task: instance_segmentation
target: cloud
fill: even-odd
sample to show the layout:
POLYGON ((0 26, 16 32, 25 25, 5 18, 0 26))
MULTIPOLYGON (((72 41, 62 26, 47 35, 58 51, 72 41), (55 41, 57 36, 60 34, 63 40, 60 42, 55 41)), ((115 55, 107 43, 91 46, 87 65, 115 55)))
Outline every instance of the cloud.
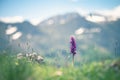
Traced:
POLYGON ((7 23, 11 23, 22 22, 24 21, 23 17, 19 16, 15 16, 11 17, 2 17, 1 16, 0 21, 7 23))
MULTIPOLYGON (((120 18, 120 6, 118 6, 112 9, 106 10, 99 10, 91 11, 87 9, 81 8, 83 7, 79 8, 81 7, 76 7, 74 10, 78 12, 78 13, 86 18, 86 20, 98 23, 99 22, 103 22, 107 20, 108 21, 114 21, 120 18), (93 12, 99 14, 101 15, 95 15, 93 14, 92 16, 88 15, 90 12, 93 12)), ((11 23, 22 22, 26 19, 21 16, 14 16, 12 17, 0 17, 0 21, 7 23, 11 23)), ((38 18, 34 17, 36 18, 28 18, 28 19, 33 25, 37 25, 38 24, 45 19, 47 18, 45 17, 38 17, 40 18, 36 17, 38 18)), ((50 25, 54 23, 54 21, 48 21, 49 26, 50 25)), ((64 21, 61 21, 61 24, 64 24, 64 21)), ((79 1, 77 0, 70 0, 73 1, 79 1)))
POLYGON ((8 28, 6 30, 6 35, 10 35, 12 40, 16 40, 20 38, 22 36, 22 32, 17 31, 17 27, 15 26, 8 25, 8 28))
POLYGON ((35 19, 31 19, 29 20, 31 24, 36 25, 38 25, 42 20, 34 18, 35 19))
POLYGON ((99 28, 95 28, 89 29, 82 27, 81 27, 75 31, 76 36, 77 35, 81 35, 85 33, 88 33, 86 34, 91 33, 97 33, 101 32, 101 29, 99 28))
POLYGON ((82 34, 86 31, 85 30, 84 28, 80 28, 74 32, 76 33, 74 34, 82 34))
POLYGON ((110 10, 106 10, 96 11, 98 13, 106 17, 108 21, 114 21, 118 19, 119 17, 120 19, 120 6, 118 6, 110 10))
POLYGON ((97 10, 91 11, 83 8, 77 8, 75 9, 78 13, 86 18, 86 20, 93 22, 100 23, 98 22, 111 21, 115 21, 120 18, 120 6, 118 6, 112 9, 102 10, 97 10), (92 12, 93 14, 92 16, 88 15, 92 12), (95 13, 96 14, 94 14, 94 13, 95 13), (99 15, 96 15, 97 14, 99 15))
POLYGON ((22 33, 20 32, 16 32, 16 33, 12 35, 12 39, 14 40, 19 39, 22 35, 22 33))
POLYGON ((17 27, 13 27, 9 25, 8 28, 7 30, 6 28, 6 34, 8 35, 12 34, 17 31, 17 27))
MULTIPOLYGON (((21 23, 26 19, 21 16, 14 16, 12 17, 1 17, 0 20, 1 21, 5 23, 15 23, 20 22, 21 23)), ((35 25, 39 24, 42 20, 41 20, 38 18, 31 18, 33 19, 28 19, 31 24, 35 25)))
POLYGON ((106 21, 105 17, 101 16, 94 15, 92 16, 88 15, 87 17, 86 15, 86 20, 93 22, 98 22, 96 23, 101 22, 102 22, 106 21))

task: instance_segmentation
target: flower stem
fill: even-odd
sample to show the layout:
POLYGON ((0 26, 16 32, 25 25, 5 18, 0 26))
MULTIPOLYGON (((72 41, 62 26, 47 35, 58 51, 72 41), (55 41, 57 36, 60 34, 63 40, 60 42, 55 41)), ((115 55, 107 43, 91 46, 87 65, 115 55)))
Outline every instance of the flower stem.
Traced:
POLYGON ((74 68, 74 56, 73 54, 72 65, 74 68))

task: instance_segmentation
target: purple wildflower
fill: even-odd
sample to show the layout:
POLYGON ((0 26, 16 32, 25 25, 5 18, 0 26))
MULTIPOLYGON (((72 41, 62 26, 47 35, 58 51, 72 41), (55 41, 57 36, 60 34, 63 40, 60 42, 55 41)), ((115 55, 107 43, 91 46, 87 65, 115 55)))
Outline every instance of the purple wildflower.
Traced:
POLYGON ((76 37, 72 36, 70 38, 70 51, 72 55, 73 53, 73 57, 76 53, 76 43, 75 38, 76 37))

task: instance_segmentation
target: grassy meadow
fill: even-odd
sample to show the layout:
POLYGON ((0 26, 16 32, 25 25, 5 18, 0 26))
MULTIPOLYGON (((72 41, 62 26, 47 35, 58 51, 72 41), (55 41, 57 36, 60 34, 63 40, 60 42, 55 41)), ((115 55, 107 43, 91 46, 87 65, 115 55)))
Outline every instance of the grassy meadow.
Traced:
POLYGON ((51 64, 46 62, 42 63, 37 63, 36 61, 32 61, 25 57, 21 58, 22 59, 17 59, 17 58, 14 54, 14 56, 6 54, 1 54, 0 57, 0 80, 119 80, 120 78, 120 60, 119 58, 115 59, 109 59, 102 61, 96 62, 94 61, 90 63, 87 63, 75 66, 70 66, 72 65, 67 66, 63 66, 59 67, 52 65, 51 64))

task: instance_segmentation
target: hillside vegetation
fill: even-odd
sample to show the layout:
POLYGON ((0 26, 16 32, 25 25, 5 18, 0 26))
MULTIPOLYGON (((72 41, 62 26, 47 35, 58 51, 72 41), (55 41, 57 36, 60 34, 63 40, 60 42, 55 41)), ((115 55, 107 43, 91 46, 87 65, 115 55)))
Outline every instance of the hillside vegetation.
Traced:
POLYGON ((24 57, 25 58, 18 59, 14 56, 6 54, 1 54, 0 57, 0 80, 116 80, 120 79, 120 60, 119 58, 115 59, 107 59, 103 61, 96 62, 94 61, 90 63, 86 63, 79 65, 72 67, 74 66, 68 65, 70 66, 65 66, 57 67, 46 62, 40 64, 34 61, 30 61, 29 59, 24 57))

